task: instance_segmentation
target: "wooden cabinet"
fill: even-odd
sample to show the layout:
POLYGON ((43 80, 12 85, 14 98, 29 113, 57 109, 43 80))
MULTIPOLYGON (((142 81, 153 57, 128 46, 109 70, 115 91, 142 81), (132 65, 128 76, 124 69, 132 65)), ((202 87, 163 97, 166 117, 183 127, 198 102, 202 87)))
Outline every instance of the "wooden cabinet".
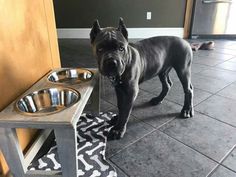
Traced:
MULTIPOLYGON (((42 0, 38 1, 30 0, 0 0, 0 85, 1 89, 0 94, 0 110, 1 110, 31 86, 43 76, 51 69, 60 67, 60 61, 58 47, 53 4, 52 0, 42 0)), ((26 147, 35 132, 34 130, 17 129, 17 132, 22 149, 26 147)), ((1 159, 0 164, 5 174, 8 170, 1 154, 0 159, 1 159)))

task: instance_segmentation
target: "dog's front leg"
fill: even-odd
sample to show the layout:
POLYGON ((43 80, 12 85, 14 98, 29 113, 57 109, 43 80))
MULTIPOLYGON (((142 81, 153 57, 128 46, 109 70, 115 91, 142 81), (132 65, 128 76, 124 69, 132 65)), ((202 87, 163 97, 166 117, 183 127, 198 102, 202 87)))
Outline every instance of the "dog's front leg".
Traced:
POLYGON ((119 113, 117 117, 114 118, 117 120, 113 121, 114 125, 114 126, 109 133, 108 139, 113 140, 122 138, 124 135, 126 130, 126 126, 132 109, 134 100, 136 99, 138 92, 138 84, 120 84, 115 87, 116 95, 117 95, 117 99, 118 113, 119 113))

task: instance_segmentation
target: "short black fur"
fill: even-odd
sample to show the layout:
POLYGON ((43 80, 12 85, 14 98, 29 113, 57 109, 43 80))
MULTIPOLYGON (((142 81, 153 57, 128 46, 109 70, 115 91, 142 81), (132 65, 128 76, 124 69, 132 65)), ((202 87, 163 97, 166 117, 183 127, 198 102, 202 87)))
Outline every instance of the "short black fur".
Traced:
POLYGON ((95 21, 90 34, 91 42, 94 54, 97 59, 100 72, 105 76, 109 77, 115 87, 117 98, 117 102, 119 114, 114 122, 116 123, 110 132, 109 139, 117 139, 122 138, 126 130, 126 126, 135 100, 138 94, 139 88, 139 84, 156 76, 158 76, 162 84, 162 90, 159 96, 153 98, 149 101, 153 105, 160 104, 168 93, 172 85, 172 82, 169 76, 169 72, 174 68, 182 84, 184 91, 184 105, 181 111, 180 116, 184 118, 188 118, 194 116, 193 103, 193 87, 191 83, 191 74, 192 52, 190 45, 184 40, 178 37, 168 36, 154 37, 142 40, 136 43, 128 43, 128 33, 125 25, 123 19, 120 19, 118 28, 110 27, 101 29, 97 20, 95 21))

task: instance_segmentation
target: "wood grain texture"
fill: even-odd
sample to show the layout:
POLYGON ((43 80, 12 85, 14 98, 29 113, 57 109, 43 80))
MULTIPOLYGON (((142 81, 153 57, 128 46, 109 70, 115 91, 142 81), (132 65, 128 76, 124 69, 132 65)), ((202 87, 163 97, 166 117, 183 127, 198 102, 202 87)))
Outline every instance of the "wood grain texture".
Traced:
POLYGON ((24 157, 18 141, 15 129, 12 129, 0 128, 0 140, 1 142, 0 147, 4 153, 4 155, 8 161, 11 171, 12 175, 16 177, 24 177, 24 175, 26 171, 26 166, 24 166, 24 157))
POLYGON ((42 147, 46 140, 49 136, 52 130, 49 130, 48 129, 40 131, 39 135, 37 137, 33 143, 30 147, 25 154, 24 164, 28 167, 32 161, 35 157, 35 156, 39 151, 41 147, 42 147))
POLYGON ((0 154, 0 165, 2 169, 0 176, 0 177, 4 177, 7 173, 9 169, 6 161, 1 151, 0 154))
POLYGON ((92 93, 90 97, 90 99, 91 100, 87 101, 92 103, 86 105, 85 110, 86 108, 86 112, 88 111, 92 113, 93 115, 98 116, 99 116, 100 110, 100 99, 101 83, 101 78, 100 74, 98 74, 97 79, 97 81, 95 85, 92 93))
POLYGON ((192 16, 193 2, 195 0, 187 0, 186 5, 185 17, 184 24, 184 38, 188 38, 190 34, 191 17, 192 16))
POLYGON ((1 90, 0 95, 1 99, 0 106, 0 110, 2 109, 28 88, 52 68, 52 58, 49 39, 47 20, 45 12, 44 1, 16 0, 0 0, 0 10, 1 14, 0 19, 0 75, 0 82, 1 90))
MULTIPOLYGON (((56 33, 54 14, 52 0, 35 1, 29 0, 0 0, 0 78, 0 85, 1 89, 0 96, 0 111, 37 81, 50 70, 56 67, 60 67, 60 61, 56 33)), ((18 129, 17 132, 22 150, 27 146, 32 136, 34 136, 35 130, 30 130, 18 129)), ((7 166, 3 157, 0 152, 0 165, 5 173, 8 171, 7 166)))
POLYGON ((25 177, 33 177, 31 176, 38 177, 62 177, 61 172, 59 171, 46 171, 40 170, 42 171, 38 170, 35 170, 37 171, 27 171, 27 174, 26 172, 25 177))
POLYGON ((77 177, 78 175, 77 173, 78 169, 77 150, 77 140, 76 127, 69 127, 71 128, 55 129, 54 131, 57 145, 58 149, 58 154, 61 165, 62 171, 62 176, 65 177, 77 177))
POLYGON ((51 0, 43 0, 44 2, 45 12, 48 31, 48 37, 50 45, 49 45, 51 53, 51 57, 52 65, 53 68, 60 68, 61 66, 61 64, 59 58, 60 58, 59 54, 58 41, 56 28, 55 17, 54 9, 53 5, 53 1, 51 0))

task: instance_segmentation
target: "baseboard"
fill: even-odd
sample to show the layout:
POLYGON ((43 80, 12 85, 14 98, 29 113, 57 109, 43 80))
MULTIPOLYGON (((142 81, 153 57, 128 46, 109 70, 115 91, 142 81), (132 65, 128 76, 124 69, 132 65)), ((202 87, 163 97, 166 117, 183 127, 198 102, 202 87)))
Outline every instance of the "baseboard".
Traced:
MULTIPOLYGON (((146 38, 156 36, 177 36, 183 38, 184 34, 184 28, 128 28, 129 38, 146 38)), ((58 30, 57 28, 58 38, 64 39, 62 38, 76 38, 87 39, 89 38, 90 28, 59 28, 58 30)))

